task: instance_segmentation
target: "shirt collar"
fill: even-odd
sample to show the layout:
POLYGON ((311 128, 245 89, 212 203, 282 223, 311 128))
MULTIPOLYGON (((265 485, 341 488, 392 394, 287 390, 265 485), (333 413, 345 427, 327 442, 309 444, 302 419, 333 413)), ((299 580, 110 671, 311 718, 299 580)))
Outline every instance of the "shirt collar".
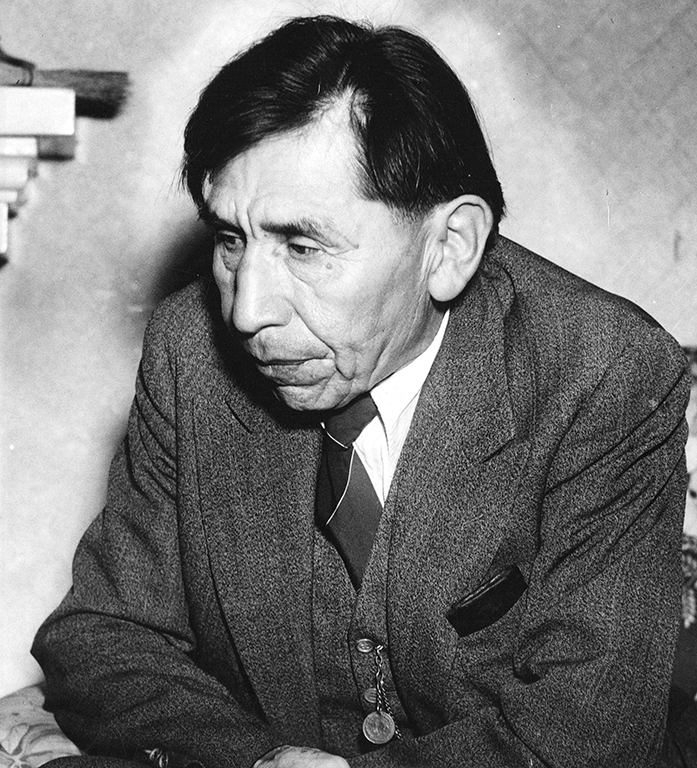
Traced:
POLYGON ((383 380, 370 391, 385 429, 388 434, 401 415, 418 396, 421 390, 443 341, 449 317, 449 309, 443 317, 439 329, 430 345, 415 359, 383 380))

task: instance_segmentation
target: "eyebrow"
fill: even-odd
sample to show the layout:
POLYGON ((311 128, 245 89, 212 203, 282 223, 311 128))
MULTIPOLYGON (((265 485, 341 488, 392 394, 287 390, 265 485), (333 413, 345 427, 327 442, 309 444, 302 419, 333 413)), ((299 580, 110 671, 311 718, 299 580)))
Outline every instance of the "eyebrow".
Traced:
MULTIPOLYGON (((308 217, 301 217, 284 222, 261 221, 260 227, 264 232, 289 237, 304 236, 322 240, 329 237, 339 238, 343 241, 350 242, 327 220, 318 220, 308 217)), ((242 231, 239 225, 220 217, 203 204, 199 209, 199 219, 215 230, 228 230, 236 232, 242 231)))
POLYGON ((262 230, 274 234, 290 237, 295 236, 307 236, 318 239, 323 239, 330 235, 336 235, 338 234, 334 228, 327 223, 313 220, 307 217, 302 217, 298 219, 280 223, 266 222, 261 223, 262 230))
POLYGON ((219 230, 227 229, 231 230, 240 231, 239 227, 231 222, 221 218, 207 207, 204 203, 203 205, 199 206, 198 213, 199 220, 208 226, 214 229, 219 230))

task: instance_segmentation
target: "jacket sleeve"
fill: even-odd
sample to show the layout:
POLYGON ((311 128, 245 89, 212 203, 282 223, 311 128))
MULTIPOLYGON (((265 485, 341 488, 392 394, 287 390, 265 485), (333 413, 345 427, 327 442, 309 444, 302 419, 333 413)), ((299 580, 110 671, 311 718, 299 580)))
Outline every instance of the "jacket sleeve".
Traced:
POLYGON ((498 701, 413 740, 395 741, 381 749, 350 761, 354 768, 395 768, 399 766, 471 766, 475 768, 582 768, 632 768, 655 765, 663 733, 680 608, 680 541, 685 499, 684 447, 687 431, 684 416, 690 387, 681 351, 656 328, 647 346, 646 339, 629 344, 587 396, 578 402, 575 413, 552 457, 540 515, 539 550, 533 565, 509 671, 498 701))
POLYGON ((186 591, 182 580, 177 516, 176 361, 169 353, 164 330, 157 322, 148 329, 126 437, 112 464, 106 506, 82 538, 74 560, 73 587, 63 602, 40 628, 32 651, 46 673, 48 707, 54 711, 59 724, 81 749, 97 754, 146 760, 149 751, 154 762, 166 753, 171 767, 196 760, 210 766, 247 768, 259 755, 280 742, 241 693, 229 690, 195 663, 198 641, 190 625, 186 591))

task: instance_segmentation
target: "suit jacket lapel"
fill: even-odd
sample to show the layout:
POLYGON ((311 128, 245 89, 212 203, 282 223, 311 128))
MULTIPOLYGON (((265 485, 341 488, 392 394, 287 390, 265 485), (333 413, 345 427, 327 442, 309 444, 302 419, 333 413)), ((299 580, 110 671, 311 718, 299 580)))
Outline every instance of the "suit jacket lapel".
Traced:
POLYGON ((437 727, 445 682, 448 676, 457 638, 444 616, 449 606, 483 581, 501 543, 515 493, 529 452, 529 443, 516 427, 516 416, 509 389, 504 349, 504 315, 509 309, 488 279, 476 276, 459 306, 453 309, 444 341, 421 395, 417 412, 399 464, 385 512, 394 518, 388 566, 388 619, 391 653, 398 677, 411 700, 403 703, 433 719, 430 727, 437 727))
POLYGON ((320 444, 319 430, 301 421, 284 425, 273 418, 265 408, 228 388, 226 399, 214 397, 196 407, 196 435, 198 451, 201 504, 212 572, 230 631, 260 705, 271 723, 286 725, 284 730, 302 743, 319 743, 320 731, 311 642, 311 583, 314 494, 320 444))

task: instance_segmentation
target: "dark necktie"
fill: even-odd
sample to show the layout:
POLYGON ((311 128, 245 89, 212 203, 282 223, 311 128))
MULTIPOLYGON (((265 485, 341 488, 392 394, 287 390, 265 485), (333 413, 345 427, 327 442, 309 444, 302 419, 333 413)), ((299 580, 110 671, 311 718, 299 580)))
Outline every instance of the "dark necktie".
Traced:
POLYGON ((344 561, 354 587, 359 589, 382 511, 382 507, 367 473, 352 443, 378 412, 372 397, 367 393, 353 400, 349 405, 330 414, 325 422, 322 456, 317 485, 316 504, 318 522, 327 532, 344 561))

